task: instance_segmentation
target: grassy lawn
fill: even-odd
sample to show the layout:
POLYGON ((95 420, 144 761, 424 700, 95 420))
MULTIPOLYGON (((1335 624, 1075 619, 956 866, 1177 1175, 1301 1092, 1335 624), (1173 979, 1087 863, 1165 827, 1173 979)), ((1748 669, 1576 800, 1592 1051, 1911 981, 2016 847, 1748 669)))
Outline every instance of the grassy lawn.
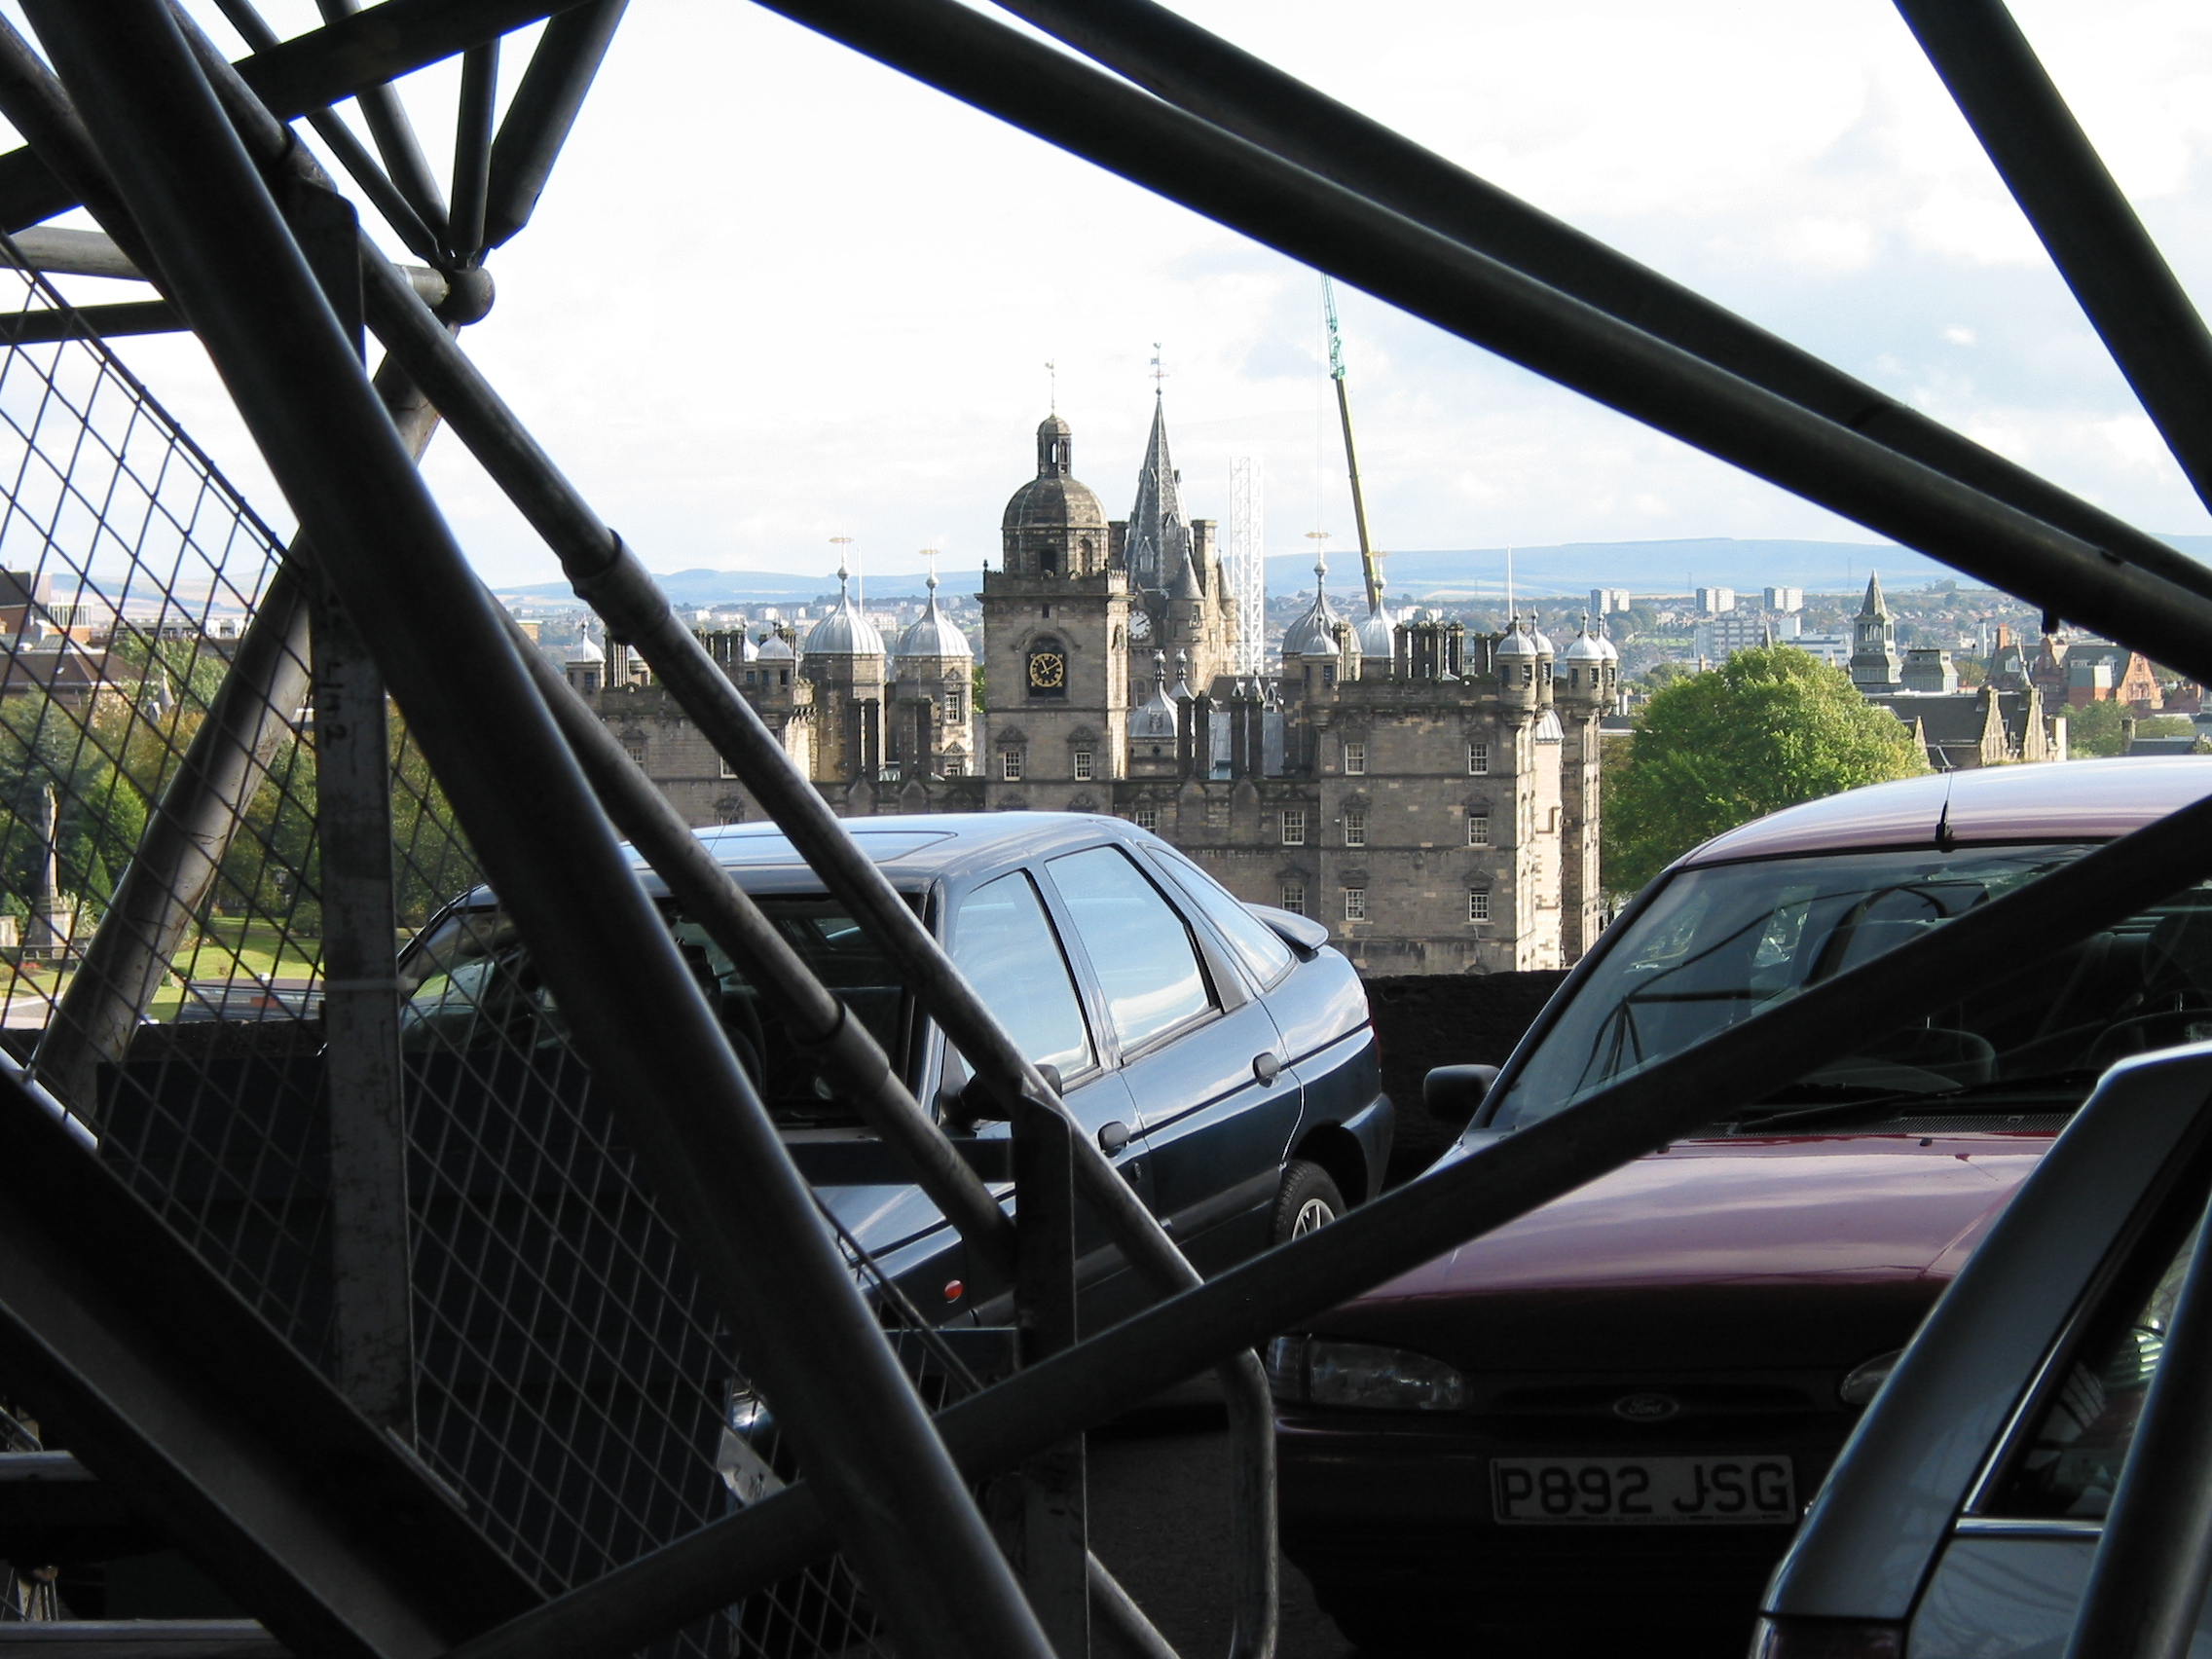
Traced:
MULTIPOLYGON (((239 918, 218 918, 203 933, 187 941, 174 962, 174 976, 156 993, 148 1013, 158 1021, 172 1020, 183 999, 182 980, 214 981, 244 977, 306 980, 319 975, 319 940, 284 941, 276 928, 239 918)), ((59 996, 71 975, 39 964, 0 965, 0 1000, 12 995, 21 1004, 33 998, 43 1001, 59 996)))

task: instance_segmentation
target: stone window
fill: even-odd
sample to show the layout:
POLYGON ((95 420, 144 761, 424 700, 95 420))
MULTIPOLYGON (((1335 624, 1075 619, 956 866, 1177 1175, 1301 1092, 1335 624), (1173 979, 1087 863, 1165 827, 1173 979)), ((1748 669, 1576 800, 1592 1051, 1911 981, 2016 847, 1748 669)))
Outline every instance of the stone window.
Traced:
POLYGON ((1363 741, 1346 741, 1343 748, 1343 770, 1346 775, 1365 775, 1367 768, 1366 745, 1363 741))
POLYGON ((631 761, 641 769, 646 767, 647 748, 644 739, 633 739, 624 742, 624 749, 631 761))
POLYGON ((719 777, 725 780, 734 779, 739 775, 726 758, 718 755, 719 777))
POLYGON ((965 758, 958 756, 948 756, 941 758, 942 774, 946 779, 965 776, 965 758))
POLYGON ((1079 749, 1073 752, 1073 776, 1078 781, 1088 781, 1094 778, 1094 752, 1088 749, 1079 749))
POLYGON ((1280 843, 1287 846, 1301 846, 1306 844, 1307 834, 1307 813, 1302 809, 1286 809, 1280 813, 1280 843))
POLYGON ((948 687, 944 694, 943 717, 947 723, 959 723, 965 719, 965 697, 963 689, 958 687, 948 687))
POLYGON ((1347 847, 1363 847, 1367 845, 1367 812, 1359 809, 1350 809, 1344 814, 1344 844, 1347 847))
POLYGON ((1467 770, 1470 775, 1487 775, 1490 770, 1490 745, 1486 742, 1470 742, 1467 747, 1467 770))
POLYGON ((1467 845, 1480 847, 1491 845, 1490 815, 1486 812, 1470 811, 1467 816, 1467 845))
POLYGON ((1487 889, 1471 889, 1468 895, 1468 920, 1472 923, 1486 923, 1491 920, 1491 892, 1487 889))
POLYGON ((1023 775, 1023 755, 1021 749, 1009 747, 1001 752, 1002 777, 1005 781, 1019 781, 1023 775))
POLYGON ((1306 889, 1302 882, 1285 882, 1280 889, 1280 908, 1295 914, 1306 914, 1306 889))
POLYGON ((1336 682, 1336 666, 1332 663, 1322 665, 1322 685, 1327 686, 1334 686, 1336 682))
POLYGON ((1343 890, 1344 917, 1346 922, 1363 922, 1367 917, 1367 890, 1362 887, 1347 887, 1343 890))
POLYGON ((1134 822, 1139 829, 1156 831, 1158 828, 1159 814, 1157 806, 1138 806, 1134 811, 1134 822))

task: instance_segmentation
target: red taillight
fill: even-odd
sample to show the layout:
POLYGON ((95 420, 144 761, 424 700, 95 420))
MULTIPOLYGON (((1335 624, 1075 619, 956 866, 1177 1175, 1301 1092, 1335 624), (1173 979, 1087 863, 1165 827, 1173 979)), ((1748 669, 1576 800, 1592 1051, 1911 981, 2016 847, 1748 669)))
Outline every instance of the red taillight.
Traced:
POLYGON ((1901 1625, 1852 1620, 1783 1616, 1759 1619, 1751 1648, 1751 1659, 1902 1659, 1904 1652, 1904 1631, 1901 1625))

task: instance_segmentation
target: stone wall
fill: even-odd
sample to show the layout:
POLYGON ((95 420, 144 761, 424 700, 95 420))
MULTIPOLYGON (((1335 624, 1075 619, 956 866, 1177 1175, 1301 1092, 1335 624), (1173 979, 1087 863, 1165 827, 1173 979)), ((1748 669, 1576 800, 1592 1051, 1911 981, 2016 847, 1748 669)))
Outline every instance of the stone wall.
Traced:
POLYGON ((1386 1181, 1393 1186, 1417 1174, 1450 1144, 1457 1129, 1431 1119, 1421 1101, 1421 1079, 1432 1067, 1464 1063, 1501 1064, 1567 975, 1562 970, 1475 975, 1400 976, 1366 980, 1381 1051, 1383 1088, 1397 1105, 1397 1135, 1386 1181))

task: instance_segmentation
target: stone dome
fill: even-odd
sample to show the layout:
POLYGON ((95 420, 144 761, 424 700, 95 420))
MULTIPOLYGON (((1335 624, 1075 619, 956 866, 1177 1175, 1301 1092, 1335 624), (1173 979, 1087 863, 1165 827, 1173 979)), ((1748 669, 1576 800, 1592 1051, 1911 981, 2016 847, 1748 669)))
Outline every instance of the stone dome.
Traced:
POLYGON ((1374 606, 1353 626, 1362 656, 1388 659, 1393 655, 1396 618, 1387 607, 1374 606))
POLYGON ((606 659, 605 652, 587 634, 578 644, 567 647, 563 653, 564 662, 571 664, 585 664, 604 663, 606 659))
POLYGON ((838 574, 841 590, 837 607, 809 632, 802 649, 805 656, 884 656, 885 645, 880 633, 851 603, 848 571, 841 563, 838 574))
POLYGON ((1326 558, 1317 560, 1315 565, 1316 592, 1312 605, 1286 629, 1281 648, 1283 656, 1336 656, 1340 650, 1336 630, 1344 620, 1329 604, 1325 593, 1326 558))
POLYGON ((1156 651, 1156 687, 1152 696, 1130 713, 1128 729, 1130 741, 1143 740, 1149 741, 1173 740, 1178 736, 1178 712, 1176 704, 1165 689, 1165 653, 1156 651))
POLYGON ((972 658, 973 651, 965 634, 939 610, 936 594, 939 581, 933 570, 927 580, 928 597, 924 614, 901 634, 896 650, 898 658, 972 658))
POLYGON ((759 661, 789 661, 794 659, 795 653, 790 642, 780 633, 772 631, 762 636, 754 659, 759 661))
POLYGON ((1018 488, 1010 498, 1002 518, 1002 529, 1008 533, 1031 529, 1097 531, 1103 536, 1108 521, 1096 494, 1072 476, 1070 426, 1054 413, 1038 426, 1038 474, 1018 488))
POLYGON ((1585 614, 1582 629, 1567 647, 1562 659, 1567 663, 1602 662, 1606 659, 1605 643, 1590 634, 1585 614))
POLYGON ((1500 658, 1510 657, 1533 659, 1540 654, 1536 639, 1523 631, 1520 617, 1516 615, 1510 619, 1509 631, 1500 639, 1495 654, 1500 658))

